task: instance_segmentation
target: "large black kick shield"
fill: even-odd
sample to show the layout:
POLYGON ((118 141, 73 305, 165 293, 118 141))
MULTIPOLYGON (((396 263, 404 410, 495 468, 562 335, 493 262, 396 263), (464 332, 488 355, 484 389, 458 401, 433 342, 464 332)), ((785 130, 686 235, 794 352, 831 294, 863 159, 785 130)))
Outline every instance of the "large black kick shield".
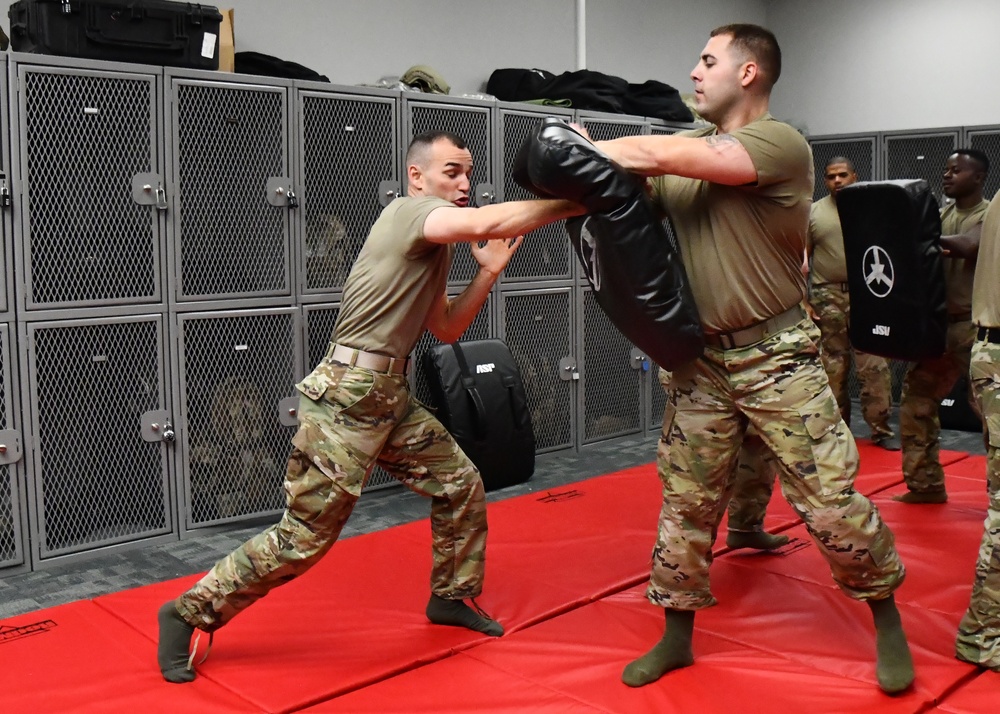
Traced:
POLYGON ((545 119, 520 147, 513 169, 514 180, 537 196, 569 199, 585 205, 591 214, 567 221, 569 235, 599 304, 615 326, 636 346, 665 369, 672 370, 703 354, 704 344, 700 320, 676 243, 666 231, 645 191, 645 180, 624 170, 571 127, 557 119, 545 119))
POLYGON ((918 360, 940 356, 945 351, 947 328, 945 289, 940 244, 941 225, 938 204, 923 179, 855 183, 841 190, 836 197, 843 232, 851 305, 849 332, 852 345, 865 352, 902 360, 918 360))

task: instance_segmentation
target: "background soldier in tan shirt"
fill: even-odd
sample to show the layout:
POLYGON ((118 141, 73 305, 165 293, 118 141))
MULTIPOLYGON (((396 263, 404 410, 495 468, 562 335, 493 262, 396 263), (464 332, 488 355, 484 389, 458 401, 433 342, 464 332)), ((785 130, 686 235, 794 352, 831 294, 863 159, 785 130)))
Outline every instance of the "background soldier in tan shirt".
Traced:
POLYGON ((940 463, 940 403, 951 391, 961 376, 969 372, 971 348, 977 334, 971 315, 973 283, 980 233, 989 202, 983 199, 983 187, 989 168, 988 156, 975 149, 959 149, 947 159, 944 177, 944 194, 955 201, 941 210, 942 235, 941 244, 945 251, 944 266, 948 320, 946 351, 941 357, 918 361, 910 365, 905 376, 900 405, 900 428, 903 452, 902 466, 904 478, 909 491, 893 498, 904 503, 921 504, 944 503, 947 499, 943 469, 940 463))
POLYGON ((1000 672, 1000 279, 1000 197, 994 197, 984 220, 976 265, 972 305, 976 336, 971 355, 970 383, 983 417, 987 459, 986 473, 989 502, 975 573, 969 608, 960 622, 956 644, 956 654, 959 659, 1000 672))
POLYGON ((850 425, 851 402, 848 392, 847 380, 852 358, 861 388, 860 401, 863 417, 870 429, 872 442, 888 450, 899 451, 900 443, 889 424, 891 404, 891 374, 886 359, 852 349, 849 336, 850 301, 843 235, 836 203, 837 193, 843 188, 857 182, 854 164, 846 157, 833 157, 826 165, 823 177, 829 195, 813 204, 810 213, 807 252, 810 258, 810 300, 821 335, 821 351, 822 361, 845 422, 850 425))
POLYGON ((892 534, 868 499, 851 488, 859 464, 856 444, 840 413, 818 354, 819 331, 799 306, 806 292, 801 268, 813 187, 812 155, 806 140, 793 128, 773 119, 768 112, 770 92, 780 73, 780 51, 772 33, 754 25, 737 24, 714 30, 692 75, 698 112, 715 126, 678 135, 626 137, 597 145, 624 168, 652 178, 654 197, 671 217, 708 346, 701 357, 674 370, 663 427, 663 502, 647 598, 665 611, 666 627, 662 638, 650 651, 626 667, 621 679, 632 687, 651 683, 671 670, 693 664, 692 637, 695 611, 716 604, 708 582, 711 548, 740 445, 751 424, 779 463, 782 492, 805 522, 843 592, 868 603, 875 619, 878 685, 894 693, 909 687, 914 677, 912 659, 892 594, 905 577, 892 534))

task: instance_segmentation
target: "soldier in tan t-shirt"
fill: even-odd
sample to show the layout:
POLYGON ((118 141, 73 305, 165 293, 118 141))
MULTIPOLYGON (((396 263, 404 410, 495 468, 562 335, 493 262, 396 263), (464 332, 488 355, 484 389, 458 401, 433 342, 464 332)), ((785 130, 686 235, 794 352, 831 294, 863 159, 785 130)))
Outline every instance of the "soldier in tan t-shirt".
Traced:
POLYGON ((780 72, 780 51, 773 34, 763 28, 738 23, 714 30, 692 75, 698 111, 714 125, 678 135, 629 137, 596 144, 625 169, 653 178, 653 195, 672 219, 708 346, 701 357, 674 370, 661 439, 667 458, 658 472, 663 482, 663 501, 647 598, 666 612, 666 630, 653 649, 626 667, 621 678, 629 686, 641 686, 693 661, 692 637, 695 611, 716 604, 708 582, 712 540, 724 507, 722 503, 745 432, 751 424, 777 460, 783 493, 803 519, 843 592, 870 605, 877 633, 877 677, 881 689, 894 693, 910 687, 914 675, 911 655, 892 594, 905 577, 892 534, 868 499, 851 488, 858 468, 858 449, 841 416, 818 354, 819 331, 799 306, 806 292, 801 267, 813 186, 812 155, 802 134, 768 114, 770 91, 780 72))
POLYGON ((970 384, 982 414, 987 452, 986 475, 989 502, 969 606, 959 625, 956 643, 956 656, 961 660, 1000 672, 1000 523, 1000 279, 1000 197, 994 197, 986 214, 982 229, 974 280, 972 307, 976 336, 971 355, 970 384))
POLYGON ((889 424, 891 404, 891 374, 885 358, 853 350, 849 339, 850 301, 843 235, 836 200, 839 190, 858 181, 855 168, 847 157, 832 157, 824 169, 824 181, 829 194, 811 207, 806 253, 810 256, 810 301, 821 336, 821 356, 830 384, 846 423, 850 424, 851 402, 848 392, 847 378, 852 358, 861 387, 860 400, 863 417, 870 429, 872 442, 888 450, 899 451, 900 444, 889 424))
POLYGON ((900 502, 916 504, 944 503, 947 499, 944 473, 940 460, 940 430, 939 409, 941 401, 950 393, 961 376, 969 372, 971 350, 976 331, 972 321, 972 292, 980 232, 989 202, 983 199, 983 187, 989 168, 989 158, 976 149, 958 149, 947 160, 944 176, 944 195, 955 201, 941 210, 943 259, 948 319, 946 350, 942 356, 911 363, 904 378, 899 411, 903 455, 902 468, 908 491, 893 498, 900 502))
POLYGON ((347 280, 333 340, 324 360, 300 384, 299 423, 285 477, 287 507, 280 521, 216 563, 208 574, 181 596, 164 604, 159 611, 158 663, 165 680, 186 683, 196 678, 187 654, 194 628, 212 633, 273 589, 304 573, 332 547, 351 513, 370 471, 377 463, 415 492, 432 498, 432 592, 425 614, 432 623, 464 627, 496 637, 504 632, 500 624, 463 601, 479 596, 483 584, 487 527, 485 495, 479 472, 441 423, 412 396, 405 373, 408 356, 426 328, 445 343, 457 340, 477 315, 524 234, 553 221, 583 213, 582 208, 562 200, 523 201, 468 208, 472 157, 463 140, 445 131, 415 136, 406 155, 408 195, 393 201, 376 220, 347 280), (455 242, 469 242, 480 270, 460 296, 449 300, 445 290, 455 242))

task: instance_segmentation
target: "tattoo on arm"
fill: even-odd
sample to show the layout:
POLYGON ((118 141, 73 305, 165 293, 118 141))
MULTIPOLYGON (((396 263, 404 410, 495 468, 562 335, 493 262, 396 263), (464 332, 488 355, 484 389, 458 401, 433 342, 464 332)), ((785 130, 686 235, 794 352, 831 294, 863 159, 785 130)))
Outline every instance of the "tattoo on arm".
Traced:
POLYGON ((706 143, 710 146, 719 150, 724 150, 740 143, 736 138, 729 134, 721 134, 717 135, 711 135, 705 138, 706 143))

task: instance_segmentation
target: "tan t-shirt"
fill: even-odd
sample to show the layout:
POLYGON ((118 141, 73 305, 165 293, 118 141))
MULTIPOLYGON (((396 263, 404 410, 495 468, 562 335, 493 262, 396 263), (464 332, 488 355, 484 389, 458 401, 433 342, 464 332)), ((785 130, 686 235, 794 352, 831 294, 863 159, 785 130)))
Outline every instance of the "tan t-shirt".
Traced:
MULTIPOLYGON (((962 315, 971 312, 973 286, 976 262, 961 258, 944 256, 943 265, 946 287, 947 310, 949 315, 962 315)), ((959 210, 953 203, 941 210, 942 235, 952 235, 963 234, 983 222, 989 203, 985 199, 970 209, 959 210)))
POLYGON ((828 195, 812 205, 810 213, 808 239, 812 259, 810 275, 811 283, 815 285, 847 282, 846 260, 842 229, 838 210, 832 196, 828 195))
MULTIPOLYGON (((807 230, 813 186, 813 162, 808 143, 795 129, 766 115, 731 133, 747 150, 759 175, 757 184, 737 187, 670 175, 653 178, 653 197, 673 220, 684 264, 705 331, 709 333, 730 332, 764 321, 803 300, 806 282, 800 271, 807 230)), ((717 133, 716 126, 684 132, 688 136, 707 136, 717 133)))
POLYGON ((983 224, 980 246, 976 265, 972 305, 973 321, 979 326, 1000 328, 1000 193, 998 193, 989 204, 983 224))
POLYGON ((344 294, 333 337, 338 344, 395 357, 407 357, 423 333, 426 319, 431 306, 444 294, 453 251, 452 245, 431 243, 423 238, 424 221, 435 208, 455 205, 437 197, 402 197, 394 200, 383 211, 374 224, 344 286, 344 294))

